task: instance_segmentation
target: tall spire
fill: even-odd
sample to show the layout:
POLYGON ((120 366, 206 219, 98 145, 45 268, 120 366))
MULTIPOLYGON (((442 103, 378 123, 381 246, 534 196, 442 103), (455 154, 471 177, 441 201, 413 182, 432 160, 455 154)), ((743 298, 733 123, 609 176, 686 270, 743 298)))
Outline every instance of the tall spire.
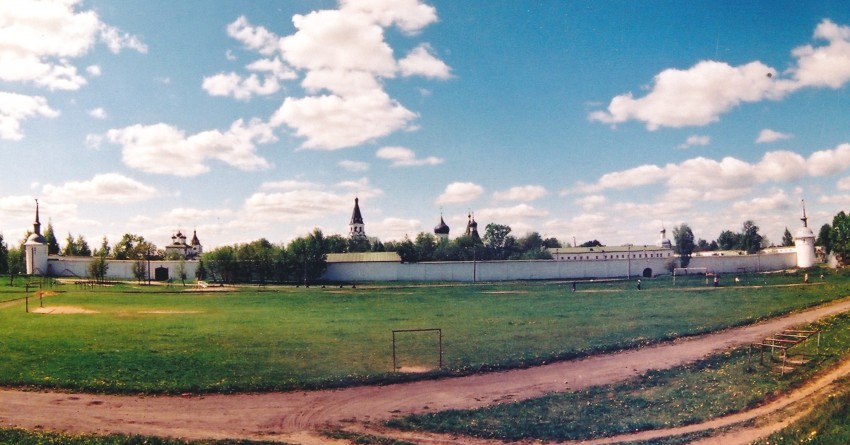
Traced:
POLYGON ((359 198, 356 197, 351 219, 349 226, 350 226, 350 238, 355 239, 366 239, 365 226, 359 206, 359 198))
POLYGON ((807 227, 807 221, 808 219, 806 215, 805 205, 805 201, 803 198, 802 202, 803 214, 803 218, 802 216, 801 220, 803 223, 803 227, 807 227))
POLYGON ((40 230, 41 225, 39 217, 39 206, 38 199, 35 199, 36 205, 36 212, 34 226, 33 224, 35 234, 41 235, 40 230))

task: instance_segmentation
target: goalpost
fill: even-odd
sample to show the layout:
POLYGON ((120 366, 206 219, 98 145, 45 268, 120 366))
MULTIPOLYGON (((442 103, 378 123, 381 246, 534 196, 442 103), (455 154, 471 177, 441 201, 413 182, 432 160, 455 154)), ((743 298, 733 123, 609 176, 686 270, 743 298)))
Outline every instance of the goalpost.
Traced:
POLYGON ((701 278, 700 277, 704 278, 704 284, 708 286, 708 277, 709 275, 708 268, 704 267, 688 267, 684 268, 680 267, 676 267, 673 271, 673 284, 676 285, 677 277, 682 278, 686 277, 689 281, 691 277, 701 278))
MULTIPOLYGON (((425 329, 410 329, 392 330, 392 345, 393 367, 392 372, 397 372, 402 369, 398 362, 402 361, 413 362, 414 365, 428 365, 428 362, 436 362, 437 369, 441 369, 443 365, 442 332, 441 328, 429 328, 425 329), (422 362, 417 361, 436 352, 437 359, 426 359, 422 362), (423 336, 417 334, 432 334, 423 339, 423 336), (436 344, 434 344, 434 334, 436 334, 436 344), (430 343, 427 337, 431 338, 430 343)), ((434 364, 430 364, 429 368, 434 364)))

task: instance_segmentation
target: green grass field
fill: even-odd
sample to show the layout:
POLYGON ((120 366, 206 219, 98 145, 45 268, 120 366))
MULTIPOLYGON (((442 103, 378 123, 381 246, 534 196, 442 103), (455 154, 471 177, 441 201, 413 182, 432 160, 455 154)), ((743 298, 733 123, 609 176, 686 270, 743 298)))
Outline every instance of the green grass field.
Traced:
MULTIPOLYGON (((669 279, 644 280, 644 290, 636 291, 632 282, 580 283, 576 293, 570 292, 570 283, 527 283, 438 286, 376 286, 353 288, 244 288, 233 292, 185 293, 182 287, 120 285, 90 290, 62 284, 51 289, 59 293, 44 298, 45 306, 70 306, 98 312, 90 314, 25 314, 23 300, 0 304, 0 357, 0 386, 59 388, 91 392, 132 393, 232 392, 326 387, 412 378, 392 372, 392 329, 441 328, 443 332, 444 370, 435 373, 470 373, 477 370, 523 366, 715 330, 794 310, 850 294, 845 276, 831 274, 804 287, 799 276, 776 274, 747 280, 748 286, 692 289, 673 285, 669 279)), ((436 368, 438 356, 433 333, 400 339, 399 366, 436 368)), ((23 297, 23 288, 0 287, 0 302, 23 297)))

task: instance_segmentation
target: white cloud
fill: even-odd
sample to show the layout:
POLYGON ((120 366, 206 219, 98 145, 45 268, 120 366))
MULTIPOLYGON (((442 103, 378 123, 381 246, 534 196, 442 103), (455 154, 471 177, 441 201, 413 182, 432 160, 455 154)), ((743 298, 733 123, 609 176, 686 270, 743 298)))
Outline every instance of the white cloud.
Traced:
POLYGON ((436 200, 437 204, 463 203, 473 201, 482 195, 484 191, 483 187, 470 182, 455 182, 448 185, 443 193, 436 200))
POLYGON ((321 189, 322 185, 320 184, 306 181, 292 180, 281 180, 283 181, 265 182, 261 185, 261 190, 290 190, 321 189))
POLYGON ((387 135, 408 125, 417 116, 393 100, 383 90, 373 90, 362 94, 342 97, 335 95, 313 96, 301 98, 287 98, 279 110, 272 116, 271 123, 276 126, 283 123, 295 129, 295 134, 306 139, 302 147, 329 150, 334 150, 354 146, 387 135))
POLYGON ((59 202, 104 202, 119 203, 136 202, 154 198, 158 193, 156 188, 146 185, 120 174, 114 173, 98 174, 89 181, 71 181, 58 186, 47 184, 43 186, 42 193, 46 199, 59 202))
POLYGON ((677 164, 670 163, 662 167, 654 165, 645 165, 619 172, 613 172, 602 175, 595 184, 577 184, 568 193, 598 193, 610 189, 617 190, 634 188, 654 184, 664 184, 667 188, 667 201, 671 201, 686 199, 700 201, 717 201, 740 197, 759 184, 802 180, 806 177, 821 177, 833 175, 850 169, 850 144, 844 143, 830 150, 824 150, 813 153, 807 158, 789 151, 766 152, 758 163, 750 163, 731 157, 725 157, 719 161, 702 157, 692 158, 677 164))
POLYGON ((0 23, 4 24, 0 29, 0 80, 11 82, 31 82, 36 85, 54 90, 76 90, 87 82, 77 74, 77 70, 69 60, 88 53, 99 38, 115 53, 126 46, 142 52, 146 51, 145 46, 136 38, 127 34, 122 34, 116 29, 102 23, 94 11, 77 11, 78 0, 51 1, 19 0, 12 2, 0 2, 0 23))
POLYGON ((318 190, 291 190, 293 191, 267 193, 261 192, 255 193, 246 200, 243 209, 245 215, 253 219, 257 219, 277 221, 306 221, 319 219, 327 215, 350 211, 352 203, 348 197, 340 194, 318 190))
POLYGON ((433 78, 445 80, 451 78, 451 69, 446 63, 431 54, 432 49, 426 43, 415 48, 404 58, 399 61, 399 66, 401 74, 406 77, 419 75, 429 78, 433 78))
POLYGON ((255 27, 250 24, 245 16, 241 16, 232 23, 228 25, 227 30, 228 35, 240 42, 247 48, 269 56, 278 50, 278 37, 273 33, 261 26, 255 27))
POLYGON ((516 186, 504 191, 498 191, 493 194, 494 199, 501 201, 533 201, 546 196, 548 192, 545 187, 538 185, 527 185, 523 186, 516 186))
POLYGON ((846 177, 839 180, 836 185, 836 189, 838 190, 845 191, 850 190, 850 177, 846 177))
POLYGON ((415 152, 407 148, 403 147, 394 146, 392 147, 384 147, 376 151, 376 155, 378 158, 392 161, 391 167, 407 167, 412 166, 435 165, 443 163, 443 159, 431 156, 423 159, 417 159, 415 152))
POLYGON ((574 202, 580 206, 587 211, 596 207, 602 205, 606 204, 608 200, 605 196, 601 195, 589 195, 578 199, 574 202))
POLYGON ((102 74, 101 72, 101 68, 97 65, 91 65, 86 68, 86 72, 92 77, 98 77, 102 74))
POLYGON ((235 73, 226 73, 221 73, 208 77, 204 77, 202 84, 202 88, 209 94, 213 96, 231 96, 238 100, 247 100, 256 95, 262 96, 274 94, 280 90, 280 85, 276 78, 267 76, 261 80, 255 73, 245 78, 235 73))
POLYGON ((201 132, 187 137, 183 130, 162 123, 148 126, 138 125, 108 131, 106 137, 109 142, 122 145, 122 157, 125 164, 133 168, 150 173, 169 174, 186 177, 193 176, 210 171, 206 161, 210 159, 216 159, 242 170, 253 170, 269 168, 269 163, 255 153, 257 144, 274 142, 276 138, 268 125, 258 121, 252 121, 246 125, 240 118, 225 132, 214 130, 201 132))
POLYGON ((161 221, 184 223, 194 223, 200 220, 215 218, 226 218, 234 216, 234 212, 230 209, 224 208, 201 209, 180 207, 172 209, 161 216, 156 220, 161 221))
POLYGON ((423 231, 422 222, 416 219, 411 219, 392 217, 375 222, 369 222, 366 228, 367 235, 376 234, 381 234, 381 241, 403 240, 406 235, 413 240, 417 234, 423 231))
POLYGON ((827 41, 828 45, 817 47, 807 45, 796 48, 792 51, 792 55, 797 58, 797 65, 790 70, 797 83, 794 88, 807 87, 827 87, 835 89, 839 88, 850 80, 850 27, 838 25, 825 18, 815 29, 813 38, 827 41))
POLYGON ((752 62, 745 65, 734 67, 724 63, 712 61, 702 61, 687 70, 667 69, 655 76, 652 90, 643 97, 635 99, 631 93, 623 94, 612 99, 606 111, 598 111, 590 114, 590 120, 613 124, 634 120, 643 121, 649 130, 656 130, 661 127, 670 127, 703 126, 718 120, 720 115, 745 102, 755 102, 767 99, 779 99, 783 94, 777 87, 773 79, 765 74, 775 70, 759 62, 752 62))
POLYGON ((792 135, 775 131, 770 129, 763 129, 759 134, 755 142, 758 143, 769 143, 781 140, 791 139, 792 135))
POLYGON ((490 208, 481 209, 476 212, 478 219, 490 221, 511 221, 528 219, 543 218, 549 216, 549 211, 538 209, 523 203, 512 207, 490 208))
POLYGON ((370 167, 370 164, 365 162, 348 160, 343 160, 338 162, 338 166, 348 171, 357 172, 368 171, 370 167))
POLYGON ((782 189, 775 189, 768 195, 754 198, 750 200, 736 202, 732 204, 731 209, 739 216, 745 218, 752 218, 776 210, 788 210, 791 206, 791 199, 782 189))
POLYGON ((678 148, 683 149, 689 148, 693 146, 705 146, 709 145, 710 141, 710 137, 703 135, 693 135, 688 137, 684 143, 679 145, 678 148))
POLYGON ((24 120, 34 116, 40 116, 52 118, 58 116, 59 112, 49 107, 45 98, 38 96, 31 96, 0 91, 0 139, 13 140, 19 140, 23 138, 23 134, 21 131, 21 125, 24 120))
POLYGON ((104 119, 108 116, 106 112, 102 107, 98 107, 89 111, 89 115, 97 119, 104 119))
POLYGON ((828 42, 825 46, 804 45, 791 50, 796 63, 787 72, 792 79, 784 79, 774 76, 776 70, 757 61, 734 67, 718 61, 702 61, 686 70, 668 68, 655 76, 649 93, 637 99, 630 93, 619 95, 611 100, 606 111, 591 112, 589 120, 612 124, 635 120, 644 122, 649 130, 667 127, 703 126, 718 120, 720 115, 743 103, 761 101, 766 99, 777 100, 799 89, 809 87, 826 87, 837 89, 850 81, 850 27, 838 25, 825 18, 815 29, 813 38, 828 42))

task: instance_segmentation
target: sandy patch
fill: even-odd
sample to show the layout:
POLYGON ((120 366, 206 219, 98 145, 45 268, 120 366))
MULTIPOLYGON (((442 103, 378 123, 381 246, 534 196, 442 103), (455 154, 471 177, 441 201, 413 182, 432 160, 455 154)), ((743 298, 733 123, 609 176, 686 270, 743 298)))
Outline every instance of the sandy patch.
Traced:
POLYGON ((428 372, 433 370, 433 368, 431 368, 420 366, 405 366, 397 369, 398 372, 405 373, 423 373, 428 372))
POLYGON ((155 310, 151 311, 141 311, 138 313, 145 314, 197 314, 202 313, 202 311, 186 310, 155 310))
POLYGON ((48 307, 39 307, 32 310, 29 312, 40 314, 94 314, 99 313, 98 311, 90 310, 81 307, 71 306, 50 306, 48 307))

